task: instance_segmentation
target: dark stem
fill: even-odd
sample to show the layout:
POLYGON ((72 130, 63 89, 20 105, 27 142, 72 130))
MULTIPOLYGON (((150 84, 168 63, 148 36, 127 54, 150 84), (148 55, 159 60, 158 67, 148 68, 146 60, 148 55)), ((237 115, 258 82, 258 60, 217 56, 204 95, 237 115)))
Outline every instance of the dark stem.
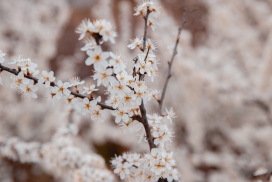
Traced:
MULTIPOLYGON (((19 71, 15 69, 12 69, 8 67, 6 67, 0 64, 0 72, 2 71, 6 71, 15 75, 18 75, 19 73, 19 71)), ((115 110, 113 107, 112 109, 112 107, 100 102, 96 103, 101 106, 103 110, 104 109, 115 110)), ((71 94, 75 96, 76 97, 84 99, 85 97, 89 98, 88 97, 75 92, 71 91, 71 94)), ((38 83, 38 81, 39 79, 35 77, 29 75, 25 75, 25 77, 34 81, 34 83, 38 83)), ((51 82, 51 86, 57 86, 57 84, 53 82, 51 82)))
MULTIPOLYGON (((162 115, 162 107, 165 96, 168 83, 171 77, 171 70, 174 59, 177 53, 177 49, 180 38, 180 34, 187 20, 186 19, 187 15, 187 11, 186 8, 184 8, 183 13, 183 18, 180 26, 178 30, 178 33, 175 45, 172 56, 170 62, 168 62, 168 72, 164 85, 162 93, 161 98, 159 101, 158 113, 161 115, 162 115)), ((192 12, 195 10, 191 11, 192 12)))
MULTIPOLYGON (((153 141, 153 137, 152 137, 146 114, 146 110, 143 102, 143 99, 140 106, 141 117, 141 121, 140 121, 143 125, 145 129, 146 134, 146 138, 149 144, 150 151, 152 148, 156 148, 156 147, 153 141)), ((147 13, 145 18, 144 16, 145 24, 144 30, 143 45, 143 49, 142 51, 144 52, 146 47, 147 31, 148 27, 147 25, 148 21, 148 17, 150 13, 151 13, 149 9, 147 9, 147 13)), ((149 52, 148 50, 147 54, 147 56, 149 52)))
POLYGON ((148 142, 150 149, 151 150, 152 148, 156 148, 155 144, 154 144, 152 135, 151 134, 150 128, 148 122, 147 116, 146 115, 146 111, 143 101, 142 102, 140 106, 141 116, 141 122, 143 125, 145 129, 146 133, 146 138, 148 142))

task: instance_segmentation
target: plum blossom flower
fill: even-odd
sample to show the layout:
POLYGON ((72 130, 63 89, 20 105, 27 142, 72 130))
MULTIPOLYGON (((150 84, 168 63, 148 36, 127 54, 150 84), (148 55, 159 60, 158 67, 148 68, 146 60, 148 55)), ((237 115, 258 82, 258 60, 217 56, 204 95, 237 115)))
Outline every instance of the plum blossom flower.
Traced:
POLYGON ((126 122, 129 121, 129 117, 127 113, 124 111, 122 107, 119 107, 118 110, 111 111, 112 115, 115 116, 115 121, 117 124, 121 122, 122 121, 126 122))
POLYGON ((102 110, 100 106, 98 105, 96 105, 92 110, 91 115, 91 119, 95 121, 105 122, 104 121, 104 117, 103 117, 105 114, 105 110, 102 110))
POLYGON ((71 78, 69 82, 70 84, 70 86, 69 87, 81 85, 85 83, 85 82, 83 79, 81 82, 79 77, 73 77, 75 78, 71 78))
POLYGON ((96 69, 96 74, 93 76, 94 80, 97 80, 97 86, 100 86, 101 84, 102 83, 105 87, 109 85, 107 84, 114 82, 115 80, 115 79, 112 75, 113 72, 112 69, 106 69, 106 70, 101 67, 98 67, 98 69, 96 69))
POLYGON ((127 47, 131 49, 134 49, 136 47, 140 47, 140 45, 141 45, 143 41, 143 37, 141 38, 137 37, 135 38, 130 40, 130 43, 127 47))
POLYGON ((146 42, 146 48, 151 50, 154 51, 155 51, 157 47, 156 48, 156 44, 155 41, 154 41, 150 39, 149 38, 146 42))
POLYGON ((33 98, 37 98, 37 96, 35 92, 38 90, 38 86, 36 85, 34 85, 34 81, 32 80, 31 79, 27 85, 25 84, 20 85, 20 90, 19 92, 23 94, 23 97, 27 97, 31 96, 33 98))
POLYGON ((140 15, 141 14, 144 18, 146 16, 147 12, 147 10, 144 3, 140 5, 139 5, 133 9, 137 12, 134 13, 134 16, 140 15))
POLYGON ((136 91, 135 89, 135 94, 132 96, 133 100, 136 100, 137 105, 141 105, 142 100, 143 100, 145 104, 146 100, 145 98, 146 94, 146 90, 144 89, 140 89, 136 91))
POLYGON ((36 63, 32 62, 30 58, 26 58, 25 60, 24 58, 21 62, 20 61, 17 65, 21 67, 21 70, 26 71, 35 71, 35 70, 38 66, 36 63))
POLYGON ((86 51, 95 49, 96 45, 97 46, 96 42, 94 38, 91 38, 84 40, 85 45, 84 46, 84 47, 81 48, 82 51, 86 51))
POLYGON ((173 152, 169 152, 169 153, 164 150, 163 149, 161 153, 162 157, 162 160, 165 165, 165 166, 168 170, 172 170, 172 167, 175 166, 176 161, 174 160, 173 155, 174 153, 173 152))
POLYGON ((77 106, 80 108, 81 112, 83 115, 90 114, 93 107, 97 105, 97 101, 95 100, 90 101, 86 96, 82 101, 82 102, 77 103, 77 106))
POLYGON ((78 40, 82 40, 85 36, 85 35, 87 32, 90 33, 94 32, 95 30, 93 23, 88 19, 84 19, 76 30, 77 31, 75 32, 80 34, 80 36, 78 40))
POLYGON ((149 28, 150 26, 152 30, 155 31, 157 29, 158 23, 157 21, 152 18, 149 18, 148 21, 147 25, 149 28))
POLYGON ((165 170, 166 172, 165 163, 164 165, 163 161, 159 160, 155 160, 152 166, 151 167, 151 171, 152 171, 157 175, 161 175, 165 170))
POLYGON ((67 97, 71 92, 69 89, 68 89, 70 85, 70 84, 69 82, 65 82, 63 83, 60 79, 57 83, 57 86, 54 87, 57 88, 57 93, 56 91, 57 96, 56 96, 59 101, 64 93, 67 97))
POLYGON ((54 87, 48 87, 46 90, 46 92, 44 97, 45 101, 48 101, 46 102, 51 101, 52 101, 53 105, 56 98, 57 98, 57 94, 58 88, 54 87))
POLYGON ((159 126, 158 130, 153 131, 153 134, 152 132, 154 139, 155 137, 154 144, 157 146, 164 147, 165 143, 167 142, 171 142, 171 137, 173 137, 172 133, 167 126, 168 125, 159 125, 159 126))
POLYGON ((7 64, 17 64, 23 61, 24 59, 23 60, 23 55, 19 54, 16 55, 15 54, 12 58, 11 56, 11 61, 7 64))
POLYGON ((29 82, 29 80, 28 79, 24 77, 24 74, 22 70, 17 76, 13 75, 10 77, 11 79, 10 87, 13 88, 18 88, 23 84, 28 84, 29 82))
POLYGON ((178 174, 178 170, 176 169, 171 169, 173 170, 169 170, 164 173, 163 177, 167 179, 168 182, 172 182, 173 180, 177 181, 179 179, 178 174))
POLYGON ((112 106, 113 108, 117 108, 121 102, 120 100, 116 95, 112 94, 111 95, 109 99, 105 101, 106 104, 112 106))
POLYGON ((169 111, 166 107, 166 113, 167 111, 166 117, 170 122, 171 123, 172 123, 172 119, 176 118, 177 116, 176 117, 174 110, 173 112, 173 108, 170 108, 169 111))
POLYGON ((107 52, 102 52, 102 50, 100 46, 98 46, 93 50, 95 51, 89 50, 88 49, 87 53, 89 57, 86 59, 85 64, 88 66, 92 64, 94 64, 94 68, 97 69, 97 67, 102 66, 104 68, 106 68, 108 65, 108 63, 106 59, 109 57, 109 53, 107 52))
POLYGON ((0 50, 0 64, 4 62, 4 56, 7 54, 5 53, 0 50))
POLYGON ((103 41, 107 41, 110 40, 110 42, 114 44, 115 43, 115 39, 114 39, 117 35, 117 34, 114 30, 114 28, 111 23, 107 21, 105 24, 104 28, 98 33, 102 36, 103 40, 103 41))
POLYGON ((161 91, 159 90, 153 89, 149 92, 151 96, 151 97, 156 100, 159 100, 158 95, 158 93, 159 95, 161 91))
POLYGON ((112 94, 117 94, 121 97, 123 97, 125 93, 126 91, 126 93, 131 92, 131 89, 125 85, 126 84, 120 82, 116 80, 115 80, 110 84, 112 85, 108 87, 108 91, 112 94))
POLYGON ((44 82, 45 86, 46 87, 50 87, 51 82, 55 81, 54 72, 52 71, 48 72, 46 71, 42 71, 42 77, 40 78, 38 82, 39 84, 43 84, 44 82))
POLYGON ((122 58, 120 57, 122 56, 118 56, 114 54, 111 52, 110 51, 110 55, 112 59, 109 60, 110 66, 113 66, 114 73, 117 74, 126 68, 126 66, 122 58))
POLYGON ((95 20, 93 24, 94 24, 95 31, 96 33, 100 33, 101 31, 105 31, 103 30, 105 29, 107 25, 107 21, 104 19, 100 20, 95 20))
POLYGON ((128 162, 123 162, 125 163, 118 163, 115 168, 114 171, 114 173, 119 175, 122 180, 129 176, 130 172, 129 168, 130 166, 128 162))
POLYGON ((95 89, 95 85, 94 84, 90 85, 90 83, 87 87, 83 86, 84 90, 82 93, 83 94, 90 94, 94 91, 97 91, 99 89, 95 89))

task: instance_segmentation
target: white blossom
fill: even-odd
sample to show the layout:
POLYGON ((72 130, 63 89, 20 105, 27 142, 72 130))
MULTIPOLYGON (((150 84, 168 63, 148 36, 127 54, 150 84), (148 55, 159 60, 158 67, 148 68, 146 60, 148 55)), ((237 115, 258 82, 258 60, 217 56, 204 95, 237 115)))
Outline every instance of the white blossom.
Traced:
POLYGON ((34 85, 34 81, 32 80, 31 79, 27 85, 25 84, 21 84, 20 87, 20 93, 22 93, 23 97, 27 97, 31 96, 33 98, 37 98, 37 96, 35 92, 38 90, 38 86, 36 85, 34 85))
POLYGON ((64 83, 60 80, 56 83, 58 84, 54 87, 58 89, 57 90, 56 94, 59 101, 64 93, 67 97, 71 92, 69 89, 68 89, 70 85, 70 83, 68 82, 64 82, 64 83))
POLYGON ((111 83, 115 81, 115 78, 112 76, 113 70, 109 68, 107 69, 103 69, 103 67, 98 67, 96 70, 96 72, 93 77, 95 81, 96 79, 97 81, 97 86, 101 85, 101 82, 105 87, 109 85, 109 83, 111 83))
POLYGON ((75 78, 71 78, 69 82, 70 84, 70 86, 69 87, 81 85, 85 83, 85 82, 83 79, 81 82, 79 77, 73 77, 75 78))
POLYGON ((86 59, 85 64, 88 66, 92 64, 94 64, 94 68, 97 69, 99 67, 101 67, 106 68, 108 65, 108 63, 106 59, 109 57, 109 53, 107 52, 102 52, 102 50, 100 46, 98 46, 93 50, 88 50, 87 53, 89 57, 86 59))
POLYGON ((42 77, 40 78, 38 82, 39 84, 43 84, 44 82, 45 86, 46 87, 50 87, 51 82, 55 81, 54 72, 52 71, 48 72, 46 71, 42 71, 42 77))
POLYGON ((95 31, 95 28, 91 21, 88 19, 84 19, 79 26, 76 31, 76 33, 80 34, 80 36, 78 40, 82 40, 85 36, 85 35, 87 32, 91 33, 95 31))
POLYGON ((131 49, 134 49, 136 47, 140 47, 140 45, 141 45, 143 41, 143 37, 141 38, 136 37, 136 38, 130 40, 130 43, 127 47, 131 49))
POLYGON ((25 85, 29 83, 29 80, 28 79, 24 77, 24 74, 22 70, 17 76, 13 75, 10 76, 11 80, 10 87, 13 88, 19 88, 22 84, 26 84, 25 85))
POLYGON ((91 94, 93 92, 98 90, 99 89, 95 89, 95 85, 92 84, 91 86, 90 83, 87 87, 83 86, 84 90, 82 93, 83 94, 91 94))
POLYGON ((0 50, 0 64, 4 63, 4 56, 7 54, 5 53, 0 50))

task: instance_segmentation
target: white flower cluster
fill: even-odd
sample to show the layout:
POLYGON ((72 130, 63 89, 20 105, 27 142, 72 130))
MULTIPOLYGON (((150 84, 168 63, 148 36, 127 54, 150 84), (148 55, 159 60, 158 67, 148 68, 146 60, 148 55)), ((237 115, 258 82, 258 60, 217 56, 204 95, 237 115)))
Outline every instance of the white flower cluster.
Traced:
MULTIPOLYGON (((123 126, 128 127, 131 132, 133 128, 128 126, 134 124, 133 119, 129 118, 135 115, 140 115, 139 110, 139 106, 152 98, 158 100, 156 95, 160 92, 156 90, 149 92, 142 76, 146 75, 150 77, 152 82, 157 74, 158 70, 157 66, 158 62, 154 53, 156 49, 156 45, 151 39, 147 39, 144 44, 144 38, 135 37, 137 38, 131 40, 127 48, 134 49, 137 47, 143 52, 138 54, 134 66, 134 74, 130 75, 124 70, 122 70, 118 73, 116 73, 117 83, 116 81, 107 86, 110 97, 106 102, 109 105, 117 109, 111 112, 116 117, 115 122, 123 126)), ((151 131, 152 139, 157 148, 153 148, 150 154, 146 154, 142 156, 138 154, 124 154, 112 160, 112 164, 115 169, 114 173, 119 174, 121 179, 125 179, 128 181, 157 181, 161 178, 167 179, 169 181, 178 180, 178 172, 175 168, 175 161, 173 157, 173 153, 169 149, 169 144, 173 135, 173 133, 166 124, 163 124, 163 120, 169 120, 172 124, 172 118, 175 118, 175 114, 171 108, 170 110, 166 110, 167 114, 163 116, 156 114, 147 114, 148 122, 151 131)), ((135 9, 136 11, 135 15, 141 14, 146 20, 148 13, 154 13, 156 17, 159 10, 157 4, 151 1, 145 1, 135 9)), ((144 130, 138 126, 136 130, 141 139, 146 137, 144 130)))
MULTIPOLYGON (((143 18, 146 18, 148 14, 152 12, 152 14, 156 17, 161 13, 161 9, 160 8, 155 2, 147 0, 144 0, 142 4, 138 5, 135 9, 135 11, 136 11, 134 15, 142 15, 143 18)), ((151 18, 150 17, 147 21, 147 25, 149 28, 150 26, 153 31, 157 28, 157 21, 155 19, 151 18)))
POLYGON ((19 75, 13 75, 10 77, 11 79, 10 87, 13 88, 17 88, 19 91, 23 96, 23 97, 27 97, 31 96, 33 98, 37 98, 37 94, 35 93, 38 89, 38 87, 34 81, 28 79, 24 77, 29 76, 35 76, 39 74, 39 70, 35 70, 38 66, 36 63, 32 62, 30 58, 25 58, 20 54, 19 54, 12 57, 10 62, 7 64, 14 64, 18 66, 19 73, 17 74, 19 75))
POLYGON ((103 41, 108 41, 109 39, 112 43, 116 43, 114 39, 117 35, 111 23, 103 19, 104 20, 96 20, 93 22, 92 22, 88 19, 84 19, 77 29, 76 32, 80 34, 79 40, 82 40, 86 35, 87 32, 90 36, 88 37, 90 38, 85 40, 85 46, 81 49, 85 51, 91 49, 96 46, 96 42, 95 38, 99 39, 101 36, 103 41))
POLYGON ((151 132, 154 139, 154 144, 159 148, 153 148, 150 154, 145 154, 142 156, 139 154, 124 154, 115 158, 111 162, 114 168, 115 168, 114 173, 119 174, 121 179, 125 179, 128 181, 133 181, 137 182, 144 181, 151 181, 149 182, 157 181, 161 178, 167 179, 169 182, 174 180, 178 180, 178 172, 175 168, 176 163, 173 154, 170 149, 169 145, 173 136, 173 132, 170 130, 166 124, 163 124, 163 120, 168 120, 171 122, 173 117, 175 119, 175 114, 171 108, 164 117, 160 116, 156 114, 148 115, 148 122, 151 129, 151 132))
MULTIPOLYGON (((71 93, 70 88, 74 87, 77 93, 79 93, 78 86, 84 84, 84 81, 82 81, 77 77, 70 79, 70 82, 63 82, 59 80, 54 84, 55 79, 53 70, 49 72, 45 71, 42 71, 42 76, 38 79, 33 78, 39 74, 39 70, 36 69, 38 65, 36 63, 32 62, 30 58, 25 58, 20 54, 19 54, 12 57, 9 64, 13 64, 17 65, 18 75, 11 75, 11 79, 10 88, 18 88, 23 97, 28 97, 37 98, 36 92, 38 89, 37 83, 45 85, 46 89, 45 97, 46 101, 53 101, 56 99, 62 101, 66 106, 71 105, 75 109, 83 114, 91 114, 91 118, 94 120, 98 120, 103 121, 103 116, 102 118, 103 112, 102 108, 96 103, 101 101, 100 97, 93 99, 92 92, 97 90, 94 85, 88 86, 84 88, 83 94, 87 93, 89 95, 89 99, 87 96, 83 99, 79 99, 71 93)), ((0 58, 1 63, 5 62, 4 61, 3 56, 6 54, 1 51, 0 58)))
MULTIPOLYGON (((7 139, 3 138, 0 138, 0 155, 8 158, 15 161, 19 161, 23 163, 35 163, 39 164, 49 171, 53 171, 56 173, 59 171, 65 171, 66 177, 70 181, 79 181, 86 182, 90 181, 99 182, 111 182, 115 179, 112 174, 106 167, 105 162, 103 158, 97 155, 93 154, 89 154, 85 155, 77 148, 73 146, 72 141, 70 137, 77 134, 77 127, 74 123, 69 123, 59 129, 56 134, 52 137, 52 141, 47 143, 41 144, 37 142, 30 142, 28 143, 20 141, 16 138, 7 139)), ((59 176, 62 178, 64 176, 59 176)), ((58 174, 62 174, 61 172, 58 174)))
MULTIPOLYGON (((92 22, 86 18, 75 31, 80 34, 79 40, 85 39, 85 45, 81 50, 86 51, 88 58, 84 61, 87 66, 93 65, 94 69, 94 73, 93 78, 96 82, 97 86, 103 85, 107 90, 108 97, 103 108, 101 102, 101 97, 94 98, 92 92, 97 91, 94 85, 83 86, 84 91, 81 93, 86 95, 80 95, 78 86, 86 83, 77 77, 73 78, 68 82, 63 82, 59 80, 55 83, 54 71, 43 71, 39 79, 33 77, 39 74, 39 70, 36 69, 38 65, 32 62, 30 58, 25 58, 20 54, 12 57, 10 64, 17 64, 17 69, 12 70, 15 75, 11 76, 11 87, 19 89, 23 96, 37 98, 36 92, 38 89, 37 83, 44 84, 47 90, 45 97, 47 101, 59 100, 84 115, 91 115, 91 119, 95 121, 104 121, 104 108, 109 108, 112 114, 115 118, 115 122, 125 131, 136 132, 141 140, 149 141, 151 153, 142 155, 136 154, 124 154, 112 160, 112 163, 115 169, 114 172, 124 179, 131 181, 156 181, 161 178, 171 181, 178 179, 178 173, 175 167, 175 162, 173 155, 169 147, 173 133, 163 121, 171 121, 176 116, 172 109, 166 110, 167 114, 163 115, 142 113, 144 105, 152 98, 159 101, 157 95, 159 91, 148 88, 144 80, 146 75, 152 82, 157 75, 158 69, 157 65, 158 61, 154 53, 156 50, 155 42, 145 36, 141 38, 137 37, 131 40, 127 48, 134 49, 137 47, 141 51, 134 60, 133 73, 130 75, 124 60, 122 57, 111 52, 104 52, 101 47, 101 44, 109 40, 114 44, 114 38, 117 36, 110 22, 103 20, 96 20, 92 22), (76 92, 71 92, 73 86, 76 92), (143 126, 146 121, 147 128, 143 126), (149 137, 147 132, 152 133, 149 137)), ((97 181, 111 181, 112 179, 107 170, 104 174, 100 172, 96 173, 96 168, 101 169, 104 165, 100 165, 101 161, 90 157, 82 157, 80 151, 69 144, 69 140, 64 137, 56 137, 61 133, 67 133, 66 129, 60 131, 54 138, 53 142, 39 146, 35 144, 20 144, 20 141, 10 146, 19 146, 15 156, 27 155, 30 146, 36 149, 34 153, 33 162, 37 162, 41 160, 48 165, 57 167, 59 166, 72 169, 80 167, 76 174, 78 181, 86 181, 95 175, 97 181)), ((141 5, 137 6, 135 15, 141 14, 145 20, 146 28, 150 27, 155 30, 155 20, 148 18, 151 13, 156 17, 160 10, 157 4, 152 1, 145 0, 141 5)), ((1 52, 0 57, 1 64, 5 54, 1 52)), ((32 160, 26 157, 25 161, 32 160)), ((7 156, 7 153, 2 154, 7 156)))

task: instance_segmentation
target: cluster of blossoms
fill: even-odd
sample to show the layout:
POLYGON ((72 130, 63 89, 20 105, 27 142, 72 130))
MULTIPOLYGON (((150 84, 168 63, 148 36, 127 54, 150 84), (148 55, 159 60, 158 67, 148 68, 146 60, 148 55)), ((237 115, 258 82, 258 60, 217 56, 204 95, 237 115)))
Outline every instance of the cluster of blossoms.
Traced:
MULTIPOLYGON (((132 49, 139 48, 140 52, 134 60, 134 64, 132 73, 128 70, 125 61, 122 57, 111 52, 104 52, 101 47, 101 44, 109 40, 113 43, 116 36, 114 29, 110 22, 103 20, 95 20, 94 22, 84 19, 75 32, 80 33, 79 40, 84 39, 85 46, 80 50, 86 51, 88 58, 84 61, 87 66, 93 65, 94 69, 94 73, 93 78, 98 86, 102 85, 106 88, 108 97, 105 102, 105 104, 101 103, 101 97, 94 98, 92 93, 97 90, 94 85, 89 84, 83 87, 84 91, 80 94, 78 86, 85 84, 78 77, 70 79, 69 83, 59 80, 55 83, 54 71, 43 71, 39 79, 35 78, 39 73, 38 65, 32 62, 30 58, 24 58, 21 54, 11 57, 10 64, 15 64, 17 68, 10 71, 15 74, 11 77, 11 87, 19 89, 23 96, 37 98, 36 92, 38 88, 37 84, 43 84, 46 88, 46 93, 45 97, 47 101, 59 100, 70 106, 76 111, 84 115, 90 115, 92 120, 97 121, 104 121, 104 115, 105 109, 110 109, 112 114, 115 118, 115 122, 124 130, 137 133, 141 141, 143 139, 149 142, 151 153, 142 155, 136 154, 124 154, 112 160, 112 164, 115 169, 114 172, 124 179, 131 181, 156 181, 159 179, 165 179, 172 181, 178 179, 178 173, 175 167, 175 161, 173 157, 173 153, 170 149, 170 144, 173 133, 164 122, 169 121, 176 117, 172 109, 166 110, 166 114, 146 114, 144 106, 149 100, 154 99, 160 102, 157 95, 160 91, 147 88, 145 80, 145 74, 152 82, 157 75, 158 69, 158 60, 155 55, 156 47, 155 43, 145 35, 131 40, 128 48, 132 49)), ((155 31, 156 25, 154 19, 148 18, 151 13, 156 17, 160 10, 159 6, 152 1, 144 1, 141 5, 137 6, 135 15, 142 15, 145 20, 146 26, 146 31, 150 27, 155 31)), ((63 160, 70 160, 67 164, 71 167, 82 166, 82 161, 77 158, 80 154, 79 150, 69 147, 63 147, 61 143, 65 143, 65 139, 61 138, 59 143, 54 143, 53 148, 60 150, 59 154, 64 155, 63 160)), ((93 175, 92 170, 88 172, 84 167, 77 174, 86 173, 93 175)), ((0 64, 4 61, 3 57, 5 54, 0 52, 0 64)), ((79 181, 86 181, 79 177, 79 181)))
MULTIPOLYGON (((56 173, 63 174, 59 171, 65 170, 66 178, 73 181, 77 181, 86 182, 90 181, 99 182, 110 182, 114 180, 114 176, 106 167, 105 162, 103 158, 95 154, 83 154, 81 150, 73 146, 71 138, 78 134, 78 129, 76 123, 65 123, 65 125, 59 128, 53 137, 51 141, 43 144, 36 142, 23 142, 16 138, 7 139, 5 138, 0 138, 0 155, 4 156, 15 161, 19 161, 22 163, 38 163, 47 170, 56 173)), ((62 178, 64 177, 60 176, 62 178)))
POLYGON ((80 25, 77 29, 76 32, 80 34, 79 40, 82 40, 88 32, 90 38, 85 40, 86 45, 82 48, 82 50, 86 50, 91 49, 96 46, 96 43, 94 37, 98 39, 102 38, 103 41, 108 41, 109 39, 112 43, 116 43, 114 39, 117 35, 115 31, 114 32, 114 28, 111 23, 105 20, 96 20, 93 22, 92 22, 88 19, 84 19, 80 25))
POLYGON ((151 153, 142 155, 134 153, 135 154, 129 154, 125 153, 121 156, 116 156, 111 162, 113 167, 115 168, 114 173, 119 174, 121 179, 125 179, 128 181, 136 181, 134 182, 143 181, 151 181, 149 182, 157 181, 161 178, 167 179, 169 181, 178 180, 178 172, 175 168, 176 164, 173 153, 170 149, 170 144, 172 136, 172 133, 167 126, 162 124, 162 120, 167 118, 171 119, 174 115, 170 113, 164 117, 158 116, 157 114, 149 115, 148 116, 149 119, 148 122, 151 128, 151 132, 154 139, 154 143, 158 148, 151 148, 151 153))

